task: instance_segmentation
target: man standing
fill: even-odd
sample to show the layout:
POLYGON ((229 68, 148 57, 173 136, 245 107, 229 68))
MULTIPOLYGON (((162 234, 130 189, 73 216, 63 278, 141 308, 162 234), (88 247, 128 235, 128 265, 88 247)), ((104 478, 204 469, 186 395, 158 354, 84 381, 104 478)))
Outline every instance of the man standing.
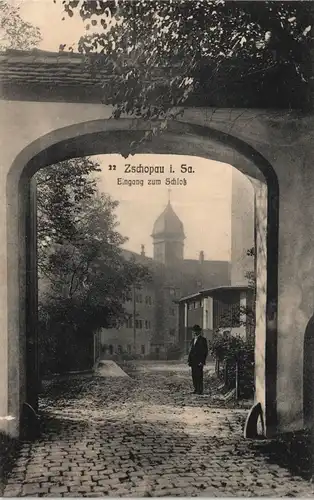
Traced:
POLYGON ((205 364, 208 353, 208 347, 206 339, 202 335, 202 328, 198 325, 194 325, 192 329, 192 333, 194 337, 191 342, 191 346, 188 358, 188 364, 192 370, 192 377, 194 388, 194 394, 203 394, 203 368, 205 364))

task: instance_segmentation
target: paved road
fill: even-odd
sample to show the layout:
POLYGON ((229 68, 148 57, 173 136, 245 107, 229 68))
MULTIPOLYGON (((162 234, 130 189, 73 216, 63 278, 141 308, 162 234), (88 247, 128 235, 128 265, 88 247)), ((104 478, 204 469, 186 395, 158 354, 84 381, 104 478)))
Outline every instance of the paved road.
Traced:
POLYGON ((189 373, 178 366, 149 363, 140 366, 141 371, 131 372, 131 378, 106 378, 74 380, 66 387, 50 388, 42 402, 45 417, 42 437, 35 443, 25 443, 7 484, 4 496, 110 496, 313 496, 313 487, 309 482, 294 474, 290 468, 279 464, 279 459, 266 452, 269 443, 245 441, 242 437, 242 429, 246 414, 246 410, 211 407, 211 396, 194 396, 190 394, 189 373))

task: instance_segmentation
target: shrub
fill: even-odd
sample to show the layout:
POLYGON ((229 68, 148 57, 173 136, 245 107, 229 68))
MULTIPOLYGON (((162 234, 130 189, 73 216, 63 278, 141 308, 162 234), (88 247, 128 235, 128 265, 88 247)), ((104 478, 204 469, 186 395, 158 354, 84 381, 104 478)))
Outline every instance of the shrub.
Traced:
POLYGON ((213 339, 209 344, 209 349, 211 353, 216 361, 216 368, 218 376, 220 376, 220 367, 223 366, 223 376, 225 384, 228 388, 232 388, 236 387, 236 374, 238 370, 238 390, 242 398, 251 397, 254 392, 254 342, 251 338, 246 339, 238 335, 232 335, 229 330, 222 333, 216 333, 213 339))

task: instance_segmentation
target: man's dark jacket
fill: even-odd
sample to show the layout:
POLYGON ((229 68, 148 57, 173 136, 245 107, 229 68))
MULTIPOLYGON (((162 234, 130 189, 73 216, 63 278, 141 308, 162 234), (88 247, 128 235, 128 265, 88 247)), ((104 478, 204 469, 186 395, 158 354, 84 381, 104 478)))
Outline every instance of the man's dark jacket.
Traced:
POLYGON ((194 339, 192 340, 191 345, 191 346, 188 358, 188 366, 199 365, 201 362, 204 366, 208 353, 208 348, 207 341, 202 335, 198 336, 197 340, 194 345, 194 339))

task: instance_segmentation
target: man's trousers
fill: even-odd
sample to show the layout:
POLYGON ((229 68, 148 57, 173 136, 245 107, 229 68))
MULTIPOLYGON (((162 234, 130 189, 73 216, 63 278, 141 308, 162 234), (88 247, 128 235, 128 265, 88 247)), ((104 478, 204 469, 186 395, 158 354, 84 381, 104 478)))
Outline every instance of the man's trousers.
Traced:
POLYGON ((192 366, 192 377, 194 389, 195 393, 200 394, 204 393, 203 392, 203 366, 193 365, 192 366))

